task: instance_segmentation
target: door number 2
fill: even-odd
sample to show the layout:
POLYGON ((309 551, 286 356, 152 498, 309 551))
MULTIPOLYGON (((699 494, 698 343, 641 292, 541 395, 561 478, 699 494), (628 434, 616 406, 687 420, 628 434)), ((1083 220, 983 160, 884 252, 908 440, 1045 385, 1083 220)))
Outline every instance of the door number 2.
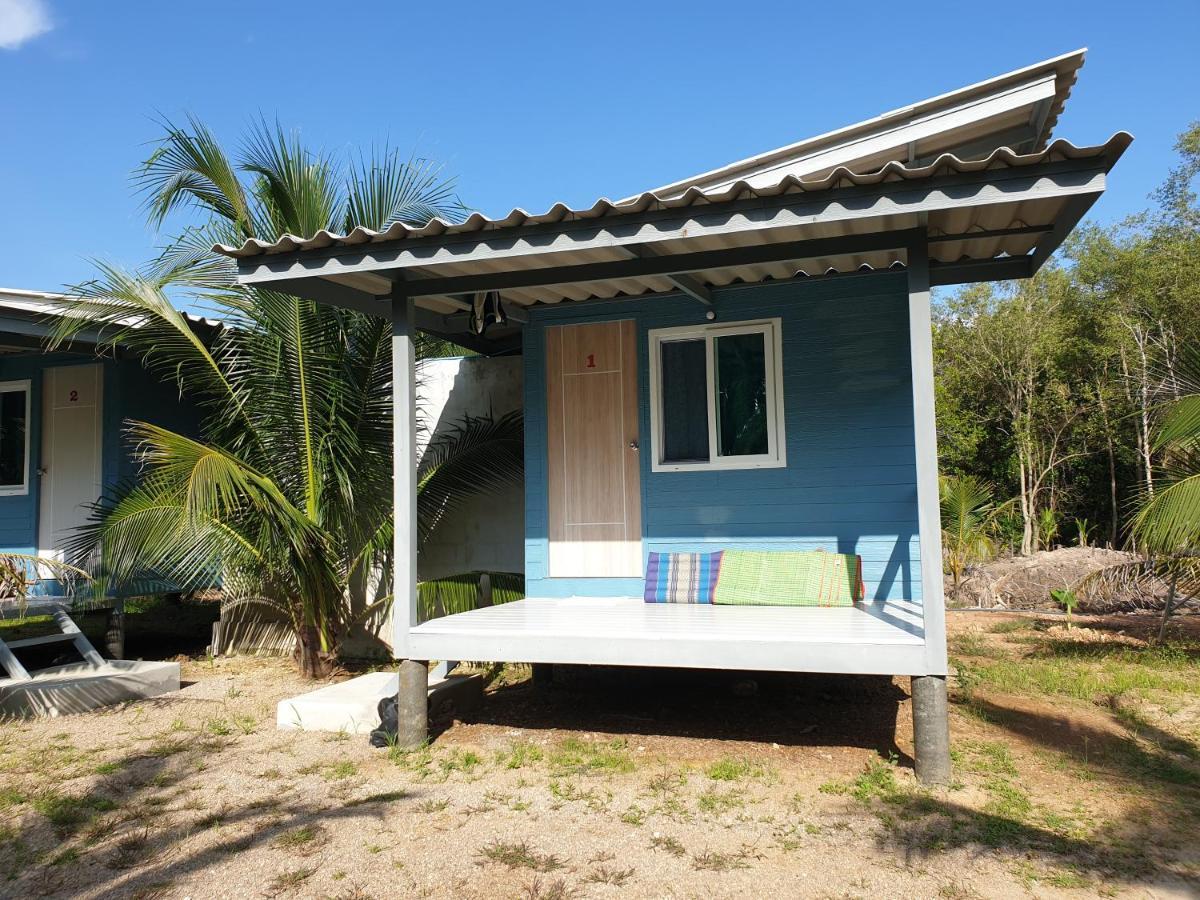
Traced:
POLYGON ((69 402, 78 402, 79 398, 79 394, 78 390, 71 390, 69 393, 69 402))

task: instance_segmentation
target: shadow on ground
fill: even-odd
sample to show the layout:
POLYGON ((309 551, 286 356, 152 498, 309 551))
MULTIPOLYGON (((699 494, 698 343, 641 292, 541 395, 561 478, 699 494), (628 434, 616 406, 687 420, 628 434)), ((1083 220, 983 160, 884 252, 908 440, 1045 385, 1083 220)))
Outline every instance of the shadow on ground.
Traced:
POLYGON ((505 685, 489 691, 481 708, 468 719, 474 723, 533 730, 567 729, 612 734, 681 737, 704 740, 762 742, 791 746, 863 748, 911 765, 911 758, 896 745, 898 711, 909 695, 888 677, 638 668, 574 667, 556 666, 552 683, 534 685, 528 681, 505 685))

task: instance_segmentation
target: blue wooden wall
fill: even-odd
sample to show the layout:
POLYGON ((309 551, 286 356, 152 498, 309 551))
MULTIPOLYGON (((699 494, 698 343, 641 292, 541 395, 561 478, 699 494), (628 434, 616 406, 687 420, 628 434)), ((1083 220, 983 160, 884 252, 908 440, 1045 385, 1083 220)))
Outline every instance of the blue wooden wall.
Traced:
POLYGON ((106 490, 136 475, 130 446, 124 435, 124 424, 127 419, 145 420, 189 434, 198 434, 199 413, 192 403, 180 400, 178 389, 151 376, 133 359, 99 359, 92 354, 32 353, 0 356, 0 381, 27 380, 31 381, 30 442, 30 490, 26 495, 0 496, 0 552, 37 553, 40 484, 36 473, 42 462, 42 390, 44 369, 53 366, 99 363, 103 366, 102 412, 102 463, 103 483, 106 490))
POLYGON ((722 288, 714 292, 718 322, 781 317, 787 468, 698 472, 652 472, 647 368, 649 329, 703 323, 705 307, 688 297, 670 296, 536 309, 524 333, 526 412, 526 591, 529 596, 640 596, 640 579, 547 578, 548 534, 546 448, 544 328, 549 325, 634 318, 639 335, 639 402, 644 551, 695 551, 735 546, 762 549, 825 549, 862 555, 868 599, 920 599, 918 517, 906 281, 904 273, 883 273, 844 278, 722 288))

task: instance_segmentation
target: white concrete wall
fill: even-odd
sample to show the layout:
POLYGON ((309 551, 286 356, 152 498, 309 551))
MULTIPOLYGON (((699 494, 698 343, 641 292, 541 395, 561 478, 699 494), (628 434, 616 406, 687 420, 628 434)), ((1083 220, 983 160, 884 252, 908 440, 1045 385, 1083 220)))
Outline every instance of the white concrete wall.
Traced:
MULTIPOLYGON (((521 484, 500 488, 497 492, 476 498, 449 515, 420 553, 418 560, 419 578, 425 580, 472 571, 523 572, 524 562, 524 488, 521 484)), ((419 419, 418 452, 422 452, 431 440, 468 416, 491 415, 495 418, 523 407, 522 359, 518 357, 465 357, 422 361, 418 367, 418 411, 419 419)))

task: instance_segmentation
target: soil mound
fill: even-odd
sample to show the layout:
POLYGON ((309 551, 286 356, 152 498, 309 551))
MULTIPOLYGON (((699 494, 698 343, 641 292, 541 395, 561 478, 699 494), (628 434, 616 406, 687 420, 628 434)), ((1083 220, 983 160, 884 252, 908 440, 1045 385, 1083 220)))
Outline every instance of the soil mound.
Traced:
POLYGON ((1157 579, 1145 577, 1136 554, 1100 548, 1071 547, 1039 552, 1027 557, 1005 557, 970 567, 956 593, 946 586, 949 606, 1019 609, 1037 609, 1058 608, 1051 596, 1051 590, 1076 590, 1083 610, 1104 611, 1161 608, 1167 587, 1157 579))

